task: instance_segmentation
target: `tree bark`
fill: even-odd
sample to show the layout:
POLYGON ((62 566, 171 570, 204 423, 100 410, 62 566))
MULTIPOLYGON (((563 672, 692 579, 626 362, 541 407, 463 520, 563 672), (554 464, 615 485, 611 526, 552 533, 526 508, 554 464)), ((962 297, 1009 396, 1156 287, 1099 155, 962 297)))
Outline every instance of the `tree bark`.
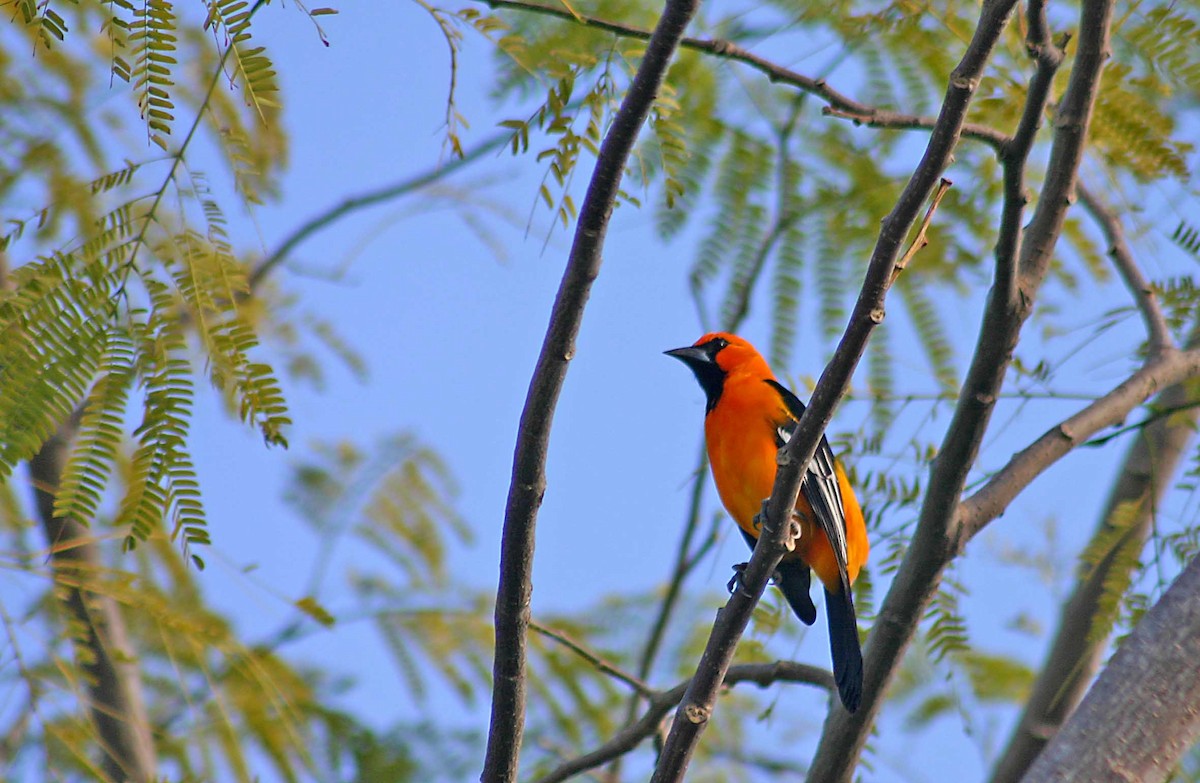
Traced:
POLYGON ((28 463, 39 515, 51 552, 51 561, 60 589, 57 593, 72 622, 85 631, 75 640, 79 664, 86 677, 88 710, 104 754, 102 766, 107 780, 117 783, 149 783, 155 779, 156 760, 152 735, 142 696, 139 668, 118 604, 109 596, 80 587, 96 581, 104 570, 99 548, 81 523, 54 515, 54 499, 78 425, 78 414, 63 425, 28 463))
POLYGON ((1125 640, 1073 716, 1047 746, 1023 780, 1027 783, 1097 783, 1108 781, 1135 783, 1159 783, 1174 769, 1183 753, 1200 737, 1200 617, 1200 559, 1195 559, 1125 640))

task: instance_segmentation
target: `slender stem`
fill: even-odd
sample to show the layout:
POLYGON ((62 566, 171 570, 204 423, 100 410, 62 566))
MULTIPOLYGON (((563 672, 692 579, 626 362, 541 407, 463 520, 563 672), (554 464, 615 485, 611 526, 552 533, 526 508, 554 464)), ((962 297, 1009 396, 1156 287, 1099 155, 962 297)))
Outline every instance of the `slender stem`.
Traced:
MULTIPOLYGON (((685 681, 668 690, 654 693, 646 710, 636 721, 631 721, 620 731, 593 751, 565 762, 535 783, 560 783, 580 773, 598 767, 631 751, 646 739, 656 734, 663 719, 681 700, 689 687, 691 681, 685 681)), ((769 664, 743 664, 730 667, 724 678, 723 685, 730 686, 749 681, 764 688, 776 682, 811 684, 833 693, 835 686, 832 674, 820 668, 789 661, 779 661, 769 664)))
POLYGON ((1171 349, 1175 346, 1170 329, 1158 298, 1136 261, 1126 241, 1123 227, 1115 214, 1101 202, 1098 196, 1088 189, 1082 183, 1078 183, 1076 189, 1082 204, 1100 226, 1109 245, 1109 253, 1118 272, 1129 291, 1145 323, 1149 336, 1149 349, 1153 353, 1171 349))
POLYGON ((358 195, 345 198, 337 204, 315 215, 290 232, 274 251, 259 263, 249 275, 249 283, 252 289, 262 282, 277 266, 287 260, 296 247, 312 235, 351 213, 407 195, 447 176, 487 154, 501 148, 512 139, 512 131, 505 131, 492 135, 459 157, 421 173, 358 195))
POLYGON ((556 641, 580 657, 594 666, 600 671, 624 683, 633 689, 638 694, 647 697, 653 696, 654 691, 643 679, 628 673, 617 667, 564 632, 556 630, 535 621, 530 620, 530 628, 540 634, 556 641))

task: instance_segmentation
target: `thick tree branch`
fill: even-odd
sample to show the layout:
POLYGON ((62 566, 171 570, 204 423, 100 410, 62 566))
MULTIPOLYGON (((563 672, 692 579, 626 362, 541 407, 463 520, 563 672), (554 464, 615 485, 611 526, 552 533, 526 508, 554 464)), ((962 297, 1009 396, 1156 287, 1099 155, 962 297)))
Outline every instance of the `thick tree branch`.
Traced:
POLYGON ((1095 781, 1121 781, 1155 783, 1165 780, 1186 750, 1193 746, 1200 734, 1200 635, 1200 558, 1191 563, 1121 645, 1069 721, 1042 752, 1024 779, 1027 783, 1091 783, 1095 781))
POLYGON ((1119 424, 1136 407, 1157 392, 1200 374, 1200 348, 1152 358, 1137 372, 1106 395, 1046 432, 1039 439, 1017 454, 961 505, 961 537, 964 542, 974 536, 991 521, 1001 514, 1011 501, 1035 478, 1074 447, 1105 427, 1119 424))
POLYGON ((965 540, 958 521, 958 502, 985 433, 1023 323, 1030 313, 1070 203, 1108 43, 1110 0, 1088 0, 1081 13, 1081 41, 1074 68, 1059 109, 1046 181, 1028 230, 1022 234, 1021 223, 1025 201, 1024 166, 1046 106, 1052 79, 1061 59, 1050 43, 1042 2, 1029 3, 1027 49, 1037 63, 1016 135, 1003 151, 1005 199, 996 246, 996 272, 973 357, 954 414, 934 463, 914 536, 879 613, 864 652, 864 705, 854 716, 838 710, 831 711, 808 778, 812 781, 848 781, 865 743, 887 683, 891 680, 947 565, 959 553, 965 540))
MULTIPOLYGON (((680 47, 744 64, 764 74, 771 82, 788 85, 814 95, 826 102, 825 114, 878 128, 932 130, 937 124, 937 118, 891 111, 859 102, 833 88, 822 78, 810 77, 765 59, 728 40, 685 37, 680 42, 680 47)), ((494 8, 501 8, 555 17, 577 24, 633 39, 648 40, 651 34, 642 28, 576 13, 559 6, 549 6, 525 0, 478 0, 494 8)), ((999 150, 1008 142, 1007 136, 991 127, 974 123, 962 123, 960 135, 981 141, 999 150)))
MULTIPOLYGON (((1153 421, 1140 432, 1128 450, 1088 549, 1111 542, 1106 554, 1081 574, 1069 598, 1062 608, 1058 628, 1023 711, 1006 748, 993 769, 991 783, 1016 783, 1079 703, 1101 663, 1111 633, 1099 630, 1102 612, 1102 598, 1114 581, 1129 583, 1163 497, 1172 484, 1177 467, 1194 434, 1200 411, 1193 407, 1181 416, 1153 421)), ((1183 383, 1166 389, 1155 401, 1158 407, 1177 409, 1195 400, 1196 394, 1183 383)), ((1200 343, 1200 322, 1194 334, 1200 343)))
POLYGON ((924 156, 883 224, 849 323, 832 359, 825 369, 787 447, 780 453, 780 467, 766 513, 766 523, 742 579, 742 589, 736 590, 718 616, 692 683, 676 716, 653 778, 654 783, 680 780, 713 709, 717 690, 755 605, 784 552, 785 521, 796 500, 804 467, 810 462, 818 442, 847 386, 873 329, 884 317, 883 303, 902 243, 941 175, 961 134, 964 118, 986 62, 1015 5, 1015 0, 992 0, 983 4, 979 25, 963 57, 951 75, 937 123, 931 133, 924 156))
POLYGON ((586 301, 601 264, 601 250, 622 175, 638 133, 648 115, 685 28, 697 10, 699 0, 668 0, 637 72, 603 142, 581 210, 568 262, 555 300, 546 336, 534 371, 520 421, 501 544, 500 574, 495 613, 495 649, 491 719, 482 780, 486 783, 515 781, 523 732, 526 691, 526 654, 536 516, 545 490, 545 467, 553 414, 575 346, 586 301))
MULTIPOLYGON (((681 701, 691 682, 686 681, 668 690, 655 693, 642 717, 631 723, 593 751, 564 763, 536 783, 560 783, 579 773, 598 767, 631 751, 646 739, 656 734, 665 715, 681 701)), ((812 684, 833 693, 835 686, 831 672, 816 667, 789 661, 779 661, 769 664, 743 664, 730 667, 722 683, 728 687, 745 681, 764 687, 780 682, 812 684)))
POLYGON ((54 499, 79 422, 78 414, 60 427, 28 464, 39 516, 50 548, 53 568, 63 593, 62 604, 87 637, 76 642, 81 648, 78 664, 86 674, 87 707, 104 755, 103 769, 107 779, 115 782, 149 783, 157 777, 155 748, 142 696, 137 657, 129 639, 119 606, 109 595, 85 589, 104 572, 99 549, 84 526, 75 520, 55 516, 54 499))
POLYGON ((1168 323, 1157 296, 1134 258, 1125 238, 1124 230, 1117 216, 1101 202, 1097 195, 1088 190, 1082 183, 1077 183, 1077 192, 1084 207, 1100 225, 1109 246, 1109 253, 1118 272, 1133 298, 1144 321, 1149 335, 1149 349, 1152 354, 1171 349, 1174 345, 1168 323))

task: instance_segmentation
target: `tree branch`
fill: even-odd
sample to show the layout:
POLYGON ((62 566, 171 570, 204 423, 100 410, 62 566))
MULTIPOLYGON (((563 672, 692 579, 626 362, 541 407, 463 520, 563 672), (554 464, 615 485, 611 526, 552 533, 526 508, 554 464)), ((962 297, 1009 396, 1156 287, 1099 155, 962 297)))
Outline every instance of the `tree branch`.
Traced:
POLYGON ((1083 183, 1078 183, 1076 190, 1083 205, 1100 226, 1109 245, 1109 254, 1144 320, 1149 337, 1149 349, 1151 354, 1175 348, 1168 323, 1157 296, 1136 261, 1126 241, 1123 228, 1116 215, 1103 204, 1096 195, 1086 188, 1083 183))
POLYGON ((1004 202, 996 245, 996 271, 973 356, 950 424, 934 462, 914 536, 880 610, 864 651, 864 705, 854 716, 836 709, 830 713, 808 779, 815 781, 849 780, 882 700, 883 690, 893 676, 948 563, 960 552, 965 539, 959 535, 958 502, 988 425, 1023 323, 1028 316, 1065 218, 1104 59, 1095 54, 1107 49, 1108 4, 1096 16, 1096 0, 1084 8, 1083 40, 1062 105, 1051 153, 1051 166, 1028 233, 1022 234, 1021 223, 1026 200, 1024 170, 1062 54, 1050 45, 1043 3, 1039 0, 1028 4, 1027 50, 1037 62, 1016 134, 1004 147, 1000 158, 1004 166, 1004 202))
POLYGON ((253 291, 276 267, 287 259, 295 248, 313 234, 353 212, 379 204, 409 194, 445 177, 485 155, 503 147, 512 137, 512 131, 502 131, 489 137, 460 157, 421 173, 359 195, 345 198, 339 203, 310 218, 289 233, 274 251, 260 262, 250 273, 248 281, 253 291))
POLYGON ((77 411, 42 447, 28 463, 39 515, 51 553, 51 562, 63 595, 62 604, 87 637, 75 641, 80 648, 79 665, 86 674, 87 707, 104 755, 103 768, 107 780, 149 783, 156 778, 156 757, 154 743, 143 699, 137 658, 118 604, 108 595, 86 589, 104 571, 99 548, 80 522, 54 515, 54 501, 67 460, 69 448, 78 428, 81 411, 77 411))
MULTIPOLYGON (((1079 702, 1100 665, 1111 634, 1107 628, 1100 633, 1098 623, 1111 622, 1103 616, 1102 599, 1116 580, 1127 585, 1151 530, 1156 512, 1172 482, 1177 466, 1193 437, 1200 411, 1193 407, 1181 418, 1157 419, 1142 430, 1129 448, 1088 549, 1113 541, 1115 533, 1120 536, 1104 555, 1080 576, 1061 612, 1058 628, 1022 713, 1005 750, 993 768, 991 783, 1017 783, 1079 702), (1124 510, 1132 505, 1136 512, 1130 518, 1124 510)), ((1197 398, 1185 383, 1168 387, 1155 401, 1159 407, 1178 409, 1197 398)), ((1200 342, 1200 320, 1193 331, 1193 345, 1200 342)))
POLYGON ((1030 482, 1061 457, 1104 427, 1119 424, 1137 406, 1157 392, 1200 374, 1200 348, 1149 359, 1141 369, 1107 394, 1045 433, 1027 448, 1018 453, 971 496, 963 501, 960 514, 961 535, 963 542, 973 537, 1004 510, 1007 506, 1030 482))
MULTIPOLYGON (((669 690, 657 692, 651 696, 649 705, 640 719, 631 723, 595 750, 562 764, 535 783, 560 783, 577 774, 598 767, 635 749, 641 742, 657 733, 659 725, 668 712, 680 702, 690 685, 690 680, 679 684, 669 690)), ((831 672, 820 668, 789 661, 778 661, 770 664, 743 664, 730 667, 723 680, 723 686, 732 686, 746 681, 765 687, 777 682, 812 684, 833 693, 835 686, 831 672)))
POLYGON ((1165 779, 1200 735, 1200 640, 1200 558, 1195 558, 1121 645, 1072 717, 1041 754, 1023 780, 1029 783, 1089 783, 1093 781, 1131 781, 1157 783, 1165 779))
POLYGON ((523 730, 526 693, 526 652, 536 517, 545 488, 545 465, 554 411, 565 377, 591 285, 599 272, 603 242, 619 186, 638 131, 645 122, 685 28, 697 10, 699 0, 668 0, 637 72, 601 146, 580 214, 568 262, 555 301, 545 339, 533 374, 519 426, 501 544, 500 574, 495 611, 495 649, 491 719, 482 782, 505 783, 516 779, 523 730))
MULTIPOLYGON (((848 326, 831 361, 826 367, 787 447, 781 451, 775 484, 767 507, 765 526, 741 580, 742 588, 734 592, 726 606, 720 611, 692 683, 675 719, 652 780, 657 783, 680 780, 714 707, 717 690, 752 611, 785 550, 786 520, 796 501, 804 468, 808 465, 836 404, 844 394, 873 328, 884 319, 883 304, 902 242, 949 162, 952 151, 960 137, 967 108, 979 82, 985 64, 1015 5, 1015 0, 991 0, 983 5, 979 25, 960 63, 952 73, 937 123, 932 131, 923 157, 901 194, 893 211, 885 218, 848 326)), ((839 705, 832 710, 845 713, 839 705)))
MULTIPOLYGON (((937 118, 890 111, 859 102, 833 88, 822 78, 814 78, 792 70, 759 56, 728 40, 686 37, 679 42, 680 47, 744 64, 764 74, 769 81, 794 87, 818 97, 828 104, 822 113, 878 128, 931 130, 937 125, 937 118)), ((525 0, 477 0, 495 8, 504 8, 554 17, 587 27, 611 33, 620 37, 648 40, 651 34, 642 28, 585 15, 555 6, 548 6, 525 0)), ((994 128, 974 123, 962 123, 960 135, 981 141, 998 150, 1007 143, 1008 137, 994 128)))

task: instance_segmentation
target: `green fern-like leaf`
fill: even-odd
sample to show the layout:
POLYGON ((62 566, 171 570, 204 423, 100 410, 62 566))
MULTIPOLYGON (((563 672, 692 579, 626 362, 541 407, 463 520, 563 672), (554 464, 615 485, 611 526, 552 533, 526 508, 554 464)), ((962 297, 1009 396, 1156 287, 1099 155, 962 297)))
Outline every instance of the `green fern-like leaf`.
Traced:
POLYGON ((208 4, 208 14, 203 27, 224 31, 227 48, 225 55, 233 61, 237 80, 243 88, 247 105, 253 107, 263 122, 268 122, 268 111, 279 108, 278 96, 279 88, 276 71, 263 46, 251 46, 251 25, 253 8, 248 0, 214 0, 208 4))
POLYGON ((1119 617, 1122 603, 1135 575, 1144 540, 1138 523, 1143 513, 1143 501, 1131 500, 1119 504, 1110 515, 1103 528, 1088 544, 1081 556, 1081 579, 1102 579, 1102 591, 1088 636, 1089 641, 1095 642, 1107 639, 1119 617))
MULTIPOLYGON (((719 166, 714 191, 717 212, 711 230, 701 243, 698 258, 689 275, 693 294, 702 313, 702 321, 708 324, 702 307, 708 284, 731 266, 731 262, 741 258, 743 282, 748 271, 747 262, 754 260, 750 255, 764 227, 752 220, 751 207, 755 206, 753 213, 761 218, 763 211, 751 198, 763 191, 768 178, 771 156, 769 148, 762 142, 743 132, 734 132, 719 166)), ((727 305, 739 294, 732 293, 726 300, 727 305)), ((737 309, 731 305, 726 309, 737 309)))
POLYGON ((1127 170, 1144 183, 1166 175, 1186 180, 1189 173, 1187 160, 1194 147, 1192 143, 1173 140, 1172 135, 1175 129, 1173 117, 1162 111, 1160 96, 1147 97, 1146 90, 1153 92, 1152 85, 1133 76, 1128 65, 1118 63, 1109 67, 1098 98, 1091 134, 1095 149, 1113 165, 1127 170))
POLYGON ((867 357, 868 367, 868 390, 874 398, 871 409, 872 419, 877 430, 881 432, 886 431, 894 417, 894 412, 890 399, 895 394, 895 378, 894 369, 895 363, 890 341, 891 332, 886 321, 877 327, 870 344, 867 357))
POLYGON ((286 429, 291 423, 280 384, 268 365, 251 361, 250 354, 258 345, 257 336, 237 311, 237 302, 249 289, 243 270, 233 257, 224 229, 224 217, 214 201, 202 200, 208 226, 207 238, 187 230, 175 239, 175 253, 163 255, 183 300, 190 309, 209 360, 209 375, 215 387, 228 393, 236 404, 241 419, 259 430, 268 444, 287 446, 286 429))
POLYGON ((950 577, 946 577, 932 599, 927 614, 929 624, 927 635, 931 659, 937 663, 949 655, 954 655, 967 651, 969 646, 966 622, 959 609, 959 599, 962 593, 962 587, 950 577))
POLYGON ((1154 74, 1160 76, 1176 90, 1194 95, 1200 94, 1200 22, 1188 16, 1187 7, 1172 4, 1150 8, 1143 16, 1136 14, 1121 28, 1121 34, 1131 44, 1132 54, 1147 60, 1154 74))
POLYGON ((770 345, 771 362, 774 367, 785 367, 789 365, 796 339, 800 314, 804 260, 803 252, 805 235, 799 221, 793 221, 782 235, 772 277, 772 327, 770 345))
POLYGON ((16 290, 0 294, 0 386, 5 392, 0 397, 0 476, 8 473, 18 461, 31 457, 85 397, 105 350, 109 303, 107 295, 115 286, 115 275, 93 264, 83 276, 74 274, 75 257, 56 255, 19 267, 12 275, 16 290))
POLYGON ((147 0, 142 7, 134 9, 129 42, 134 52, 134 66, 129 72, 137 98, 142 117, 147 123, 148 139, 164 150, 168 149, 165 137, 171 134, 175 108, 171 95, 175 83, 172 78, 172 71, 178 64, 175 54, 177 50, 177 38, 175 32, 177 21, 173 4, 168 0, 147 0))
POLYGON ((1194 224, 1189 223, 1185 220, 1181 220, 1172 235, 1171 240, 1180 247, 1190 254, 1200 260, 1200 227, 1194 224))
POLYGON ((916 330, 920 345, 931 365, 935 376, 944 391, 953 392, 958 388, 957 374, 953 361, 953 349, 947 336, 942 320, 923 287, 921 279, 907 276, 900 276, 896 286, 916 330))
POLYGON ((125 544, 128 550, 149 538, 166 519, 172 538, 182 533, 184 549, 208 543, 203 533, 206 523, 196 475, 186 444, 194 392, 189 361, 176 306, 169 287, 144 271, 140 277, 153 306, 145 328, 138 336, 137 368, 146 388, 142 422, 135 432, 138 442, 132 461, 129 488, 117 514, 117 524, 128 528, 125 544))
POLYGON ((100 376, 87 398, 70 458, 64 470, 59 489, 55 496, 55 511, 58 516, 69 517, 87 525, 94 518, 101 501, 101 495, 114 468, 124 431, 123 418, 130 389, 134 379, 134 347, 127 334, 116 331, 108 336, 105 354, 99 366, 100 376))

